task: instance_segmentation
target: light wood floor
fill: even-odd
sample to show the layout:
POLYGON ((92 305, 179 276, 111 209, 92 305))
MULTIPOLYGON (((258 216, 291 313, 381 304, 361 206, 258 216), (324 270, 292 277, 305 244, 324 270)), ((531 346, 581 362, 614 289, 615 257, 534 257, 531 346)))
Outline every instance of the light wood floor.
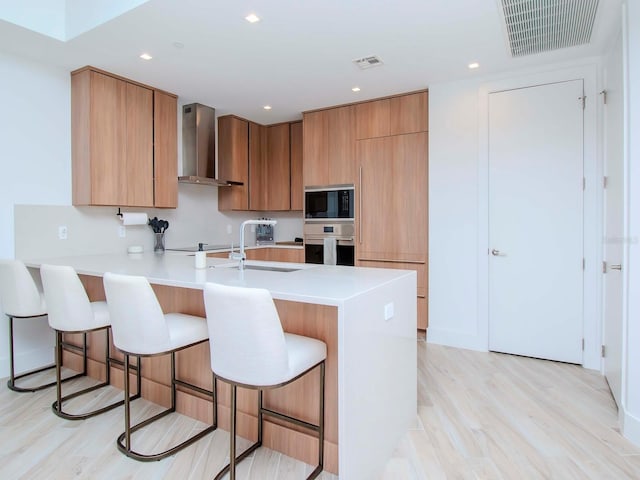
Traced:
MULTIPOLYGON (((598 374, 576 366, 499 354, 474 352, 426 344, 418 343, 418 413, 415 425, 401 440, 383 475, 383 480, 410 479, 640 479, 640 450, 624 439, 617 431, 617 413, 604 379, 598 374)), ((0 479, 207 479, 213 476, 227 459, 228 433, 218 431, 172 457, 159 462, 143 463, 126 458, 115 449, 115 439, 123 429, 122 408, 84 421, 64 421, 49 410, 55 391, 19 394, 9 391, 4 381, 0 387, 0 479)), ((261 449, 239 466, 238 479, 303 479, 313 467, 266 449, 261 449)), ((162 424, 134 438, 141 450, 160 448, 180 435, 202 428, 203 424, 179 415, 173 415, 162 424)), ((150 415, 159 408, 143 400, 133 402, 133 418, 150 415)), ((92 399, 101 402, 120 397, 122 392, 110 389, 92 399)), ((322 480, 334 480, 335 476, 323 473, 322 480)), ((80 408, 78 403, 69 403, 69 409, 80 408)))

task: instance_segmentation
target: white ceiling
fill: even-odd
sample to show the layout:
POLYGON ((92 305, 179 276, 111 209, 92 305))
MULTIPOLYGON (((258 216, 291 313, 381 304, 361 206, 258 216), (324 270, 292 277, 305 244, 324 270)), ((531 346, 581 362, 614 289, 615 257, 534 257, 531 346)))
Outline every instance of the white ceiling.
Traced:
POLYGON ((184 103, 198 102, 215 107, 218 114, 232 113, 266 124, 300 118, 302 111, 425 88, 434 83, 485 75, 600 55, 605 51, 617 29, 621 0, 601 0, 590 44, 516 59, 509 55, 499 0, 237 0, 152 0, 65 43, 0 20, 0 49, 5 52, 63 68, 70 71, 88 64, 178 94, 184 103), (378 55, 384 62, 383 66, 360 71, 351 61, 367 55, 378 55), (253 12, 262 18, 257 24, 249 24, 243 17, 253 12), (474 60, 480 63, 480 69, 471 71, 466 66, 474 60), (154 57, 151 61, 140 60, 139 55, 146 51, 154 57), (265 103, 274 106, 271 111, 262 110, 265 103), (353 94, 351 88, 357 85, 362 91, 353 94), (183 44, 183 48, 176 48, 175 42, 183 44))

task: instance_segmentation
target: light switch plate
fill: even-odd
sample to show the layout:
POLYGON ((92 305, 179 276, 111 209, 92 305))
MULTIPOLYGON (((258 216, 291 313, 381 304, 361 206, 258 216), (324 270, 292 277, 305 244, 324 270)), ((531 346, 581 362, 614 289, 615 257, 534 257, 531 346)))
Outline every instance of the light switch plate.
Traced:
POLYGON ((385 305, 384 310, 384 317, 387 321, 394 317, 394 305, 393 303, 389 303, 385 305))
POLYGON ((58 229, 58 238, 61 240, 66 240, 68 237, 68 231, 67 226, 59 226, 58 229))

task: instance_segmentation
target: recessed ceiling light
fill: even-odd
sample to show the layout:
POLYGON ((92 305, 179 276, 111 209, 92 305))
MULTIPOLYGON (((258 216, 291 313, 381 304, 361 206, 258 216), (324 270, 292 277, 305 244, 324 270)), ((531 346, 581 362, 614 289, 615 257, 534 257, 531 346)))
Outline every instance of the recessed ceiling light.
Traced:
POLYGON ((248 22, 253 23, 260 21, 260 18, 256 15, 252 13, 245 17, 245 18, 248 22))
POLYGON ((180 49, 184 48, 184 44, 181 42, 175 41, 177 42, 173 42, 173 46, 178 49, 180 49))
POLYGON ((140 58, 146 60, 151 60, 153 57, 147 53, 144 53, 140 55, 140 58))
POLYGON ((265 105, 263 108, 266 110, 270 110, 273 108, 269 105, 265 105))
POLYGON ((353 92, 359 92, 361 90, 360 87, 354 86, 352 89, 353 92))
POLYGON ((476 69, 480 67, 479 63, 475 62, 471 63, 468 66, 469 69, 476 69))

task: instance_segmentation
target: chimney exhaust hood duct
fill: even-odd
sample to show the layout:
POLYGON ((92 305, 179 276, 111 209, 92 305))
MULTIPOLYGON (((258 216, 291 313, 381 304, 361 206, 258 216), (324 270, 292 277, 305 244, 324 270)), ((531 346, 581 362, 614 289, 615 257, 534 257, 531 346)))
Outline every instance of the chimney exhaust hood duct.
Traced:
POLYGON ((190 183, 217 186, 223 186, 242 185, 242 182, 215 179, 215 109, 198 103, 183 105, 182 116, 182 122, 183 176, 178 176, 178 181, 182 183, 190 183))

